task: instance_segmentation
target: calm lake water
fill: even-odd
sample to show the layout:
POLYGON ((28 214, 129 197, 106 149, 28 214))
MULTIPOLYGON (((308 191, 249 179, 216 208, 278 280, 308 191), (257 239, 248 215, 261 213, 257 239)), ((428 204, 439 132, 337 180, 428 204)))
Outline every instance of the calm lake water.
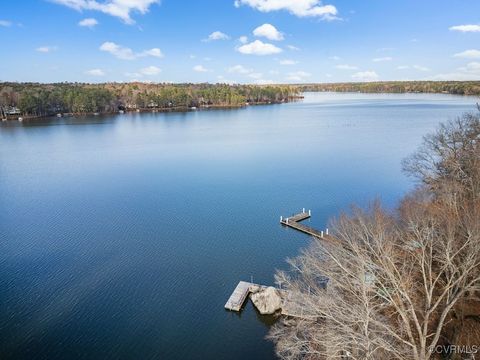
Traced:
POLYGON ((279 215, 288 215, 304 207, 312 210, 311 226, 324 228, 328 220, 353 203, 365 205, 378 195, 390 208, 414 183, 402 174, 400 161, 416 149, 423 135, 435 129, 438 123, 475 109, 476 98, 417 94, 398 95, 309 93, 302 102, 240 109, 182 113, 128 114, 115 116, 51 120, 33 124, 13 122, 0 124, 0 359, 274 359, 273 345, 264 339, 272 319, 258 315, 249 302, 241 315, 225 311, 223 305, 240 279, 272 285, 275 269, 286 268, 285 258, 294 256, 310 242, 307 236, 279 226, 279 215))

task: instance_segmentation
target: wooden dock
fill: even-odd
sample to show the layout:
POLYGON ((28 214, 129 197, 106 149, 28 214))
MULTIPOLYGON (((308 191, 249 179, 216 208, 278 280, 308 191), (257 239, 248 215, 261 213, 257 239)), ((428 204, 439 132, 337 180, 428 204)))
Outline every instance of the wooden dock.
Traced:
POLYGON ((254 290, 258 290, 260 288, 266 288, 267 286, 257 284, 249 282, 240 281, 229 298, 225 305, 225 308, 232 311, 240 311, 249 294, 254 290))
POLYGON ((300 222, 311 217, 311 210, 306 211, 303 209, 300 213, 284 218, 283 215, 280 219, 281 224, 318 238, 323 238, 328 235, 328 228, 324 231, 320 231, 305 225, 301 224, 300 222))

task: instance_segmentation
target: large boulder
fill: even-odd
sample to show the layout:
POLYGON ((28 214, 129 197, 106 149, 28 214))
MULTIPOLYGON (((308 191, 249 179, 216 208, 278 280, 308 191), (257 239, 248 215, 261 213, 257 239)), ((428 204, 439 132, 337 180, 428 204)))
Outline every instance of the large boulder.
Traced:
POLYGON ((268 287, 264 288, 254 289, 250 295, 251 300, 257 309, 261 314, 273 314, 277 311, 281 309, 282 303, 282 299, 278 290, 273 287, 268 287))

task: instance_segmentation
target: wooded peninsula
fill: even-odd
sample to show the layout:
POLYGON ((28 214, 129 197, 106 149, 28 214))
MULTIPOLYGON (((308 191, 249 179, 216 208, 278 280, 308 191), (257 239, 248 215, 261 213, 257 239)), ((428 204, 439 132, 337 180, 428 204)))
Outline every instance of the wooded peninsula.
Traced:
POLYGON ((184 111, 192 108, 219 107, 224 108, 260 104, 265 104, 286 102, 298 96, 299 92, 297 88, 289 85, 262 86, 246 85, 208 84, 153 84, 138 82, 132 83, 109 83, 99 84, 65 83, 44 84, 36 83, 0 83, 0 115, 2 119, 19 117, 19 115, 31 117, 43 117, 58 114, 79 114, 110 113, 121 111, 143 111, 147 110, 170 111, 184 111))

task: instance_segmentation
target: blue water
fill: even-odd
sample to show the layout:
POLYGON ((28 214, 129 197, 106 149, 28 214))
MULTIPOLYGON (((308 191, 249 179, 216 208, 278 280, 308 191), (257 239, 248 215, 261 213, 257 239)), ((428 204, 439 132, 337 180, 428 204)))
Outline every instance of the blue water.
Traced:
POLYGON ((400 162, 418 146, 423 135, 435 129, 438 123, 475 109, 476 98, 417 94, 400 95, 307 93, 304 101, 280 105, 254 106, 243 109, 170 113, 138 114, 70 119, 54 119, 33 123, 12 122, 0 124, 0 359, 274 359, 273 345, 264 338, 273 319, 260 316, 249 303, 240 315, 223 310, 224 304, 239 279, 272 285, 275 269, 286 268, 285 258, 294 256, 310 242, 308 236, 280 227, 278 218, 304 208, 312 210, 311 226, 325 228, 327 221, 354 202, 363 205, 378 196, 389 208, 415 184, 402 174, 400 162))

